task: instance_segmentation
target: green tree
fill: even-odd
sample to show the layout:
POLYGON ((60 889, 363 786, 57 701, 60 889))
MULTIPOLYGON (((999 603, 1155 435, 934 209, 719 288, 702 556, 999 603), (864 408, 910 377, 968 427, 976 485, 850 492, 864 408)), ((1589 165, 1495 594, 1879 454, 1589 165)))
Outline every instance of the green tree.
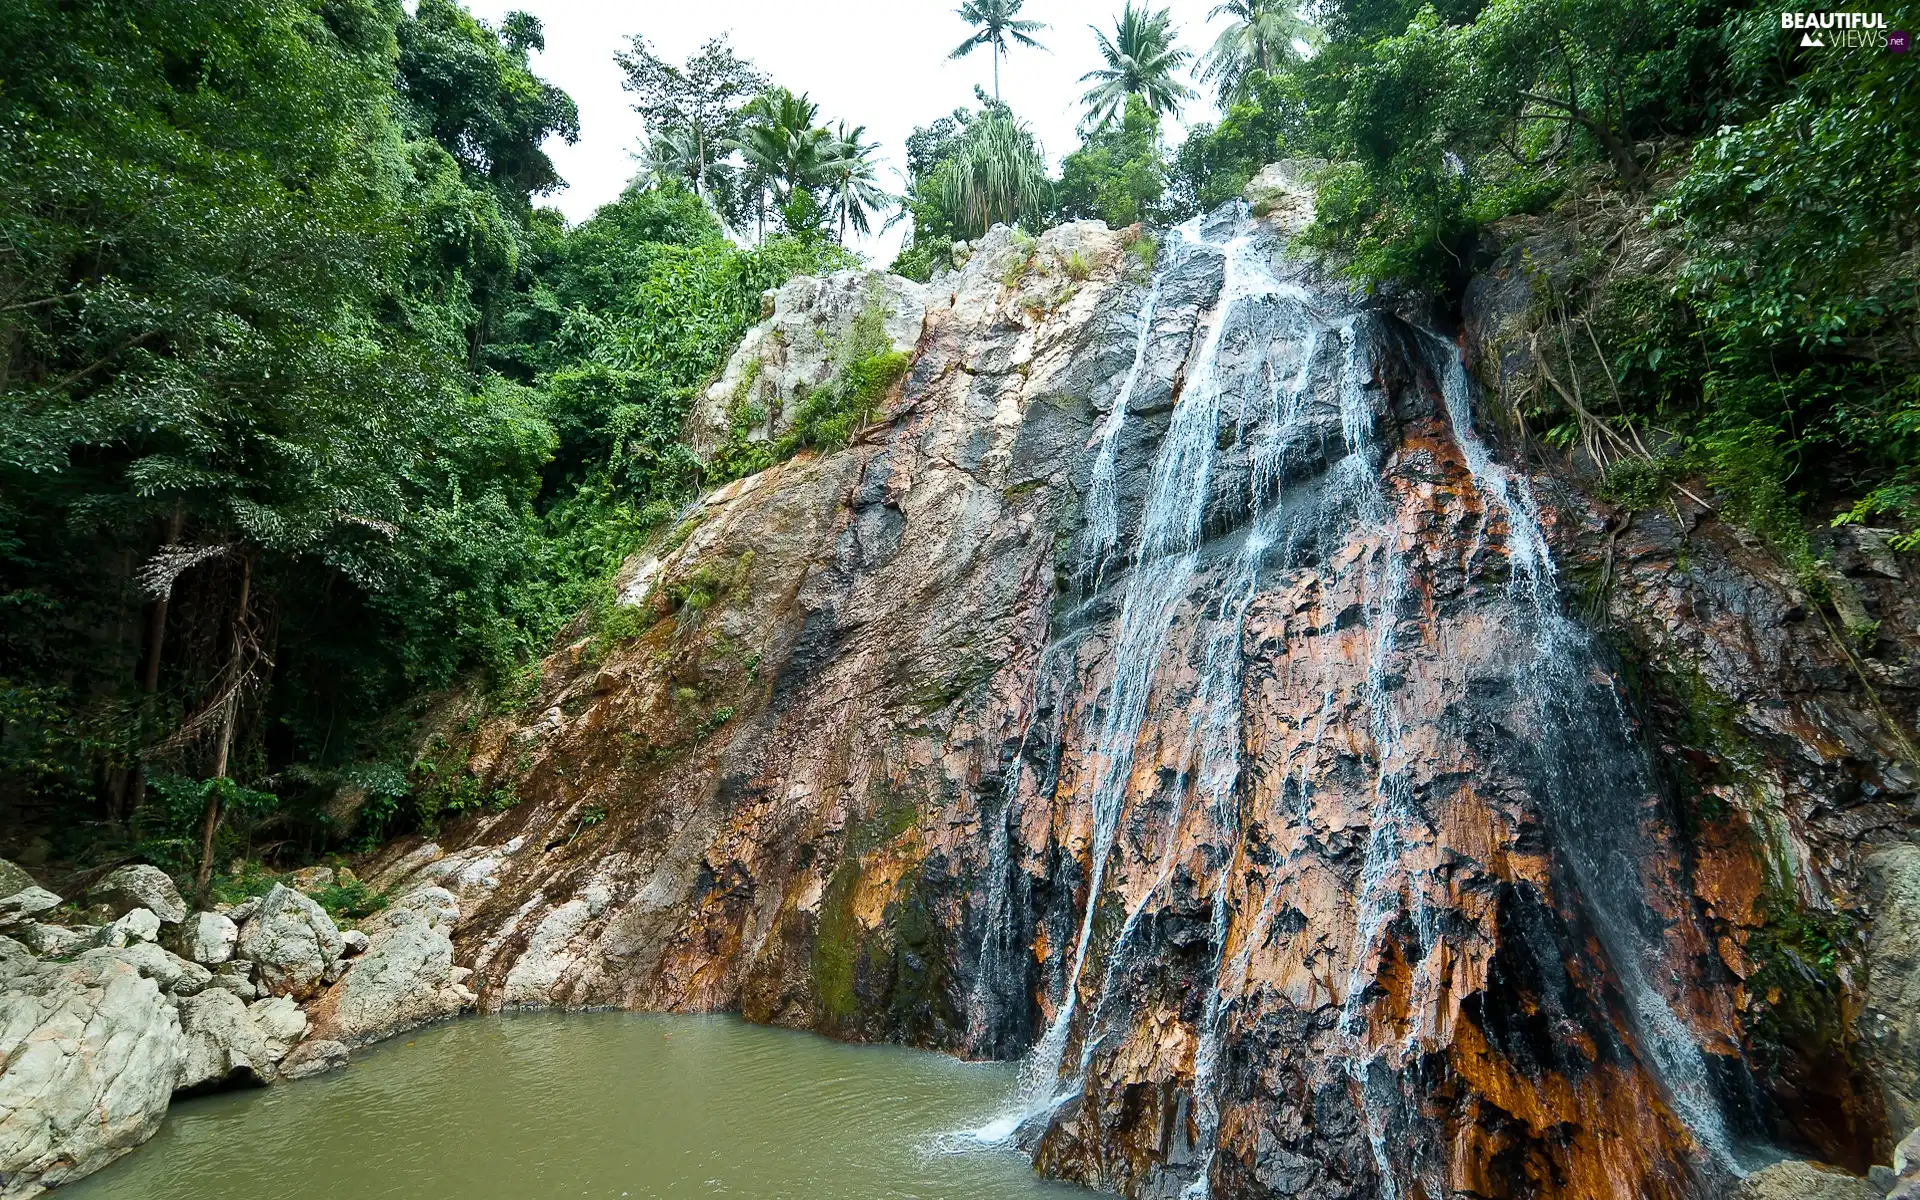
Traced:
POLYGON ((1029 129, 1003 107, 993 107, 968 123, 964 132, 928 183, 941 209, 942 222, 959 238, 978 238, 995 224, 1030 224, 1044 217, 1049 208, 1050 188, 1044 159, 1029 129))
POLYGON ((732 50, 724 35, 709 40, 681 66, 662 60, 641 35, 632 35, 629 47, 614 56, 624 75, 623 87, 637 96, 633 107, 647 123, 649 137, 670 136, 683 138, 692 144, 690 182, 701 199, 736 220, 742 214, 730 211, 714 194, 715 164, 729 152, 730 144, 741 135, 744 107, 768 85, 766 77, 732 50))
POLYGON ((994 101, 1000 102, 999 69, 1000 58, 1007 52, 1008 41, 1031 48, 1045 49, 1033 35, 1047 26, 1043 23, 1017 17, 1025 0, 966 0, 955 13, 975 31, 949 54, 950 60, 969 56, 975 48, 987 46, 993 57, 994 101))
POLYGON ((1159 219, 1164 215, 1161 205, 1166 189, 1167 170, 1159 135, 1159 122, 1141 95, 1129 96, 1124 120, 1119 126, 1107 125, 1093 132, 1079 149, 1062 160, 1060 180, 1055 189, 1058 216, 1067 219, 1097 218, 1116 228, 1159 219))
POLYGON ((879 145, 863 140, 865 126, 849 126, 843 121, 837 125, 823 173, 824 185, 829 195, 828 216, 836 223, 838 240, 845 244, 849 228, 863 235, 870 232, 872 215, 896 201, 878 183, 875 155, 879 145))
POLYGON ((1316 47, 1321 41, 1318 28, 1301 16, 1294 0, 1227 0, 1209 11, 1209 19, 1231 17, 1231 24, 1221 32, 1200 63, 1199 79, 1216 85, 1220 108, 1227 111, 1235 102, 1244 99, 1252 73, 1257 71, 1270 76, 1283 66, 1299 61, 1296 42, 1316 47))
POLYGON ((1240 96, 1217 126, 1202 124, 1192 127, 1170 164, 1170 208, 1180 216, 1210 210, 1239 196, 1252 176, 1265 164, 1304 152, 1313 142, 1301 80, 1292 70, 1273 76, 1256 69, 1243 78, 1240 96))
MULTIPOLYGON (((0 788, 45 804, 106 799, 110 814, 138 803, 150 759, 205 777, 251 778, 328 744, 308 720, 333 702, 380 698, 486 652, 453 631, 473 610, 419 603, 456 574, 510 575, 526 530, 531 472, 547 442, 538 418, 469 401, 463 239, 415 240, 442 205, 490 211, 539 179, 530 150, 496 137, 470 161, 484 196, 475 204, 451 155, 432 143, 410 143, 394 116, 401 41, 425 47, 404 24, 415 19, 380 6, 259 0, 210 8, 178 1, 72 6, 16 0, 5 11, 0 176, 0 382, 6 401, 0 432, 1 595, 9 612, 0 660, 9 744, 45 744, 31 728, 47 722, 93 731, 50 757, 0 764, 0 788), (423 551, 450 522, 478 548, 442 563, 423 551), (379 616, 405 610, 429 635, 404 651, 379 616)), ((551 125, 535 119, 520 126, 529 138, 551 125)))
POLYGON ((1084 124, 1091 127, 1109 123, 1124 112, 1128 96, 1140 95, 1157 117, 1174 111, 1182 100, 1196 93, 1174 77, 1193 58, 1190 52, 1176 45, 1169 10, 1150 11, 1128 0, 1118 18, 1113 37, 1090 25, 1106 65, 1082 76, 1081 81, 1095 83, 1081 98, 1087 110, 1084 124))
MULTIPOLYGON (((743 109, 744 122, 739 136, 730 143, 766 184, 773 208, 782 212, 784 222, 792 232, 797 221, 811 230, 821 213, 812 192, 829 181, 832 163, 840 150, 831 132, 818 123, 818 105, 803 93, 798 95, 783 87, 772 87, 758 96, 743 109), (806 200, 796 203, 796 196, 805 192, 806 200)), ((765 200, 755 202, 762 222, 766 209, 765 200)))
POLYGON ((534 75, 527 64, 529 52, 544 49, 543 29, 537 18, 522 12, 511 13, 502 26, 511 32, 504 41, 451 0, 420 0, 412 19, 402 21, 397 28, 399 88, 409 122, 452 154, 469 177, 491 183, 503 200, 518 206, 564 185, 541 146, 550 135, 574 143, 580 134, 577 107, 566 93, 534 75))

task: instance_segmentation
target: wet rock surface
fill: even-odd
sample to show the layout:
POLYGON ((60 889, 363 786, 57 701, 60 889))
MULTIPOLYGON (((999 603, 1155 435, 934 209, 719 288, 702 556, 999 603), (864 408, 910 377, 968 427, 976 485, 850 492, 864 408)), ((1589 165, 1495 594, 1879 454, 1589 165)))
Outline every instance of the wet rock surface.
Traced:
POLYGON ((1797 1161, 1776 1164, 1756 1172, 1743 1181, 1737 1193, 1740 1200, 1880 1200, 1881 1194, 1865 1181, 1837 1168, 1797 1161))
MULTIPOLYGON (((388 851, 369 873, 382 887, 444 886, 460 903, 452 946, 482 1004, 742 1010, 750 1019, 1042 1063, 1039 1093, 1066 1097, 1026 1131, 1042 1170, 1132 1195, 1308 1196, 1706 1196, 1732 1188, 1732 1146, 1768 1142, 1862 1171, 1891 1148, 1884 1102, 1853 1025, 1866 976, 1849 950, 1867 856, 1914 828, 1914 779, 1894 730, 1914 724, 1913 603, 1864 549, 1851 579, 1882 630, 1870 661, 1853 661, 1787 572, 1702 505, 1626 515, 1590 498, 1576 478, 1500 463, 1474 432, 1454 350, 1317 277, 1226 212, 1161 243, 1152 272, 1122 234, 1076 225, 1031 242, 997 230, 929 290, 913 368, 882 417, 842 453, 799 458, 712 492, 667 544, 637 557, 625 598, 643 608, 641 635, 611 648, 578 641, 548 660, 529 715, 482 724, 470 764, 523 803, 388 851), (1839 938, 1837 965, 1795 974, 1809 930, 1839 938)), ((1276 177, 1270 208, 1298 207, 1276 177)))

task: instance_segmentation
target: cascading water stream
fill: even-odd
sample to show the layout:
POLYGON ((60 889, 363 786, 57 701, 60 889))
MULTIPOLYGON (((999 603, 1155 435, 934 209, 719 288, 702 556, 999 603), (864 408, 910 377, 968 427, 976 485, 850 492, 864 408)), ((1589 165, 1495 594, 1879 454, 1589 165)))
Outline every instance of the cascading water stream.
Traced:
MULTIPOLYGON (((1080 552, 1083 590, 1090 594, 1097 592, 1102 571, 1118 540, 1118 506, 1117 459, 1120 438, 1143 371, 1159 302, 1164 272, 1155 272, 1141 310, 1131 365, 1097 434, 1098 446, 1090 477, 1080 552)), ((1163 253, 1171 260, 1182 252, 1182 227, 1169 232, 1163 253)))
POLYGON ((1208 241, 1198 219, 1178 230, 1178 244, 1224 256, 1224 275, 1213 317, 1196 357, 1187 388, 1175 406, 1155 462, 1120 617, 1113 672, 1096 749, 1097 770, 1092 795, 1093 825, 1087 899, 1059 1007, 1023 1072, 1028 1111, 1048 1109, 1073 1093, 1059 1094, 1059 1071, 1078 1006, 1079 981, 1084 971, 1111 851, 1131 778, 1136 743, 1144 723, 1148 698, 1174 613, 1187 594, 1196 566, 1223 401, 1232 398, 1220 375, 1221 343, 1243 305, 1287 290, 1260 257, 1252 236, 1243 231, 1224 243, 1208 241))
POLYGON ((1496 464, 1472 424, 1472 384, 1452 344, 1431 334, 1426 336, 1427 358, 1439 385, 1457 446, 1488 507, 1506 517, 1509 554, 1514 573, 1508 594, 1532 631, 1533 654, 1521 671, 1545 741, 1548 814, 1627 1003, 1631 1022, 1651 1071, 1673 1107, 1719 1168, 1737 1176, 1744 1173, 1722 1116, 1717 1090, 1696 1037, 1649 978, 1660 969, 1661 937, 1641 892, 1632 850, 1640 841, 1623 798, 1655 792, 1650 769, 1612 687, 1597 689, 1593 681, 1597 658, 1590 635, 1562 612, 1539 509, 1527 478, 1496 464), (1592 727, 1596 718, 1615 722, 1628 753, 1599 755, 1574 744, 1570 731, 1592 727))
MULTIPOLYGON (((1304 533, 1335 549, 1355 530, 1384 531, 1359 564, 1366 655, 1353 709, 1367 720, 1358 757, 1372 766, 1372 793, 1352 901, 1356 933, 1329 1066, 1351 1078, 1381 1195, 1391 1200, 1416 1183, 1445 1192, 1444 1163, 1398 1134, 1420 1103, 1416 1067, 1440 1030, 1426 1028, 1447 992, 1439 915, 1409 872, 1409 857, 1437 834, 1417 800, 1397 693, 1405 666, 1399 640, 1415 592, 1383 469, 1392 450, 1378 430, 1382 364, 1409 340, 1387 320, 1362 311, 1336 319, 1314 312, 1309 294, 1274 271, 1271 239, 1241 211, 1223 232, 1221 217, 1197 219, 1172 232, 1140 309, 1129 369, 1088 447, 1095 451, 1079 546, 1082 593, 1096 596, 1115 561, 1127 563, 1102 704, 1094 710, 1085 898, 1054 1013, 1022 1068, 1019 1110, 974 1133, 985 1141, 1008 1138, 1026 1119, 1049 1114, 1086 1088, 1143 914, 1170 887, 1189 824, 1207 820, 1210 957, 1190 1084, 1195 1172, 1182 1197, 1206 1200, 1220 1143, 1222 1066, 1234 1005, 1248 993, 1254 952, 1274 920, 1275 888, 1249 920, 1237 919, 1232 898, 1249 869, 1241 780, 1246 747, 1241 691, 1246 619, 1267 574, 1302 564, 1294 542, 1304 533), (1081 995, 1118 831, 1132 795, 1135 756, 1177 617, 1202 591, 1218 595, 1190 618, 1203 631, 1194 687, 1172 800, 1150 844, 1147 876, 1108 943, 1099 986, 1081 995), (1216 254, 1223 268, 1218 297, 1194 331, 1186 382, 1158 444, 1132 552, 1121 558, 1119 454, 1137 392, 1149 378, 1154 330, 1173 273, 1216 254), (1203 524, 1211 505, 1218 454, 1231 442, 1247 448, 1248 494, 1237 544, 1203 551, 1203 524), (1307 450, 1310 402, 1338 407, 1340 447, 1322 445, 1323 477, 1299 512, 1283 506, 1292 455, 1307 450), (1390 937, 1406 939, 1408 1021, 1385 1039, 1373 1020, 1374 972, 1390 937), (1066 1047, 1078 1031, 1080 1051, 1074 1070, 1063 1071, 1066 1047)), ((1487 514, 1468 562, 1478 561, 1494 517, 1505 517, 1512 579, 1497 599, 1511 609, 1499 618, 1532 648, 1515 672, 1541 730, 1546 815, 1625 994, 1633 1033, 1670 1104, 1718 1165, 1736 1170, 1704 1053, 1666 998, 1652 985, 1663 944, 1630 861, 1634 830, 1626 798, 1654 793, 1647 763, 1628 754, 1596 773, 1573 743, 1604 720, 1630 745, 1628 722, 1611 688, 1595 689, 1592 640, 1562 613, 1542 521, 1527 479, 1497 466, 1471 426, 1470 383, 1450 344, 1418 331, 1411 336, 1442 388, 1446 419, 1487 514)), ((1016 949, 994 932, 1011 921, 1006 881, 1026 731, 1022 735, 989 853, 992 875, 975 1010, 988 1013, 1001 964, 1016 949)), ((1335 690, 1325 690, 1314 746, 1334 723, 1335 690)), ((1307 765, 1297 786, 1301 820, 1309 820, 1307 765)))

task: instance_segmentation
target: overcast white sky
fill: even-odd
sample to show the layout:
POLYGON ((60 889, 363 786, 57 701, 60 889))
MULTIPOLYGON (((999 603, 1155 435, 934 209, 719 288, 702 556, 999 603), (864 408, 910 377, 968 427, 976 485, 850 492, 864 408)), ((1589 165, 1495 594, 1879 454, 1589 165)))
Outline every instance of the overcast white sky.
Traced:
MULTIPOLYGON (((992 59, 983 48, 956 62, 946 57, 968 32, 953 11, 959 0, 632 0, 626 4, 586 0, 470 0, 471 11, 493 25, 515 8, 535 13, 544 22, 547 49, 534 59, 538 72, 570 93, 579 105, 582 127, 577 145, 554 142, 548 150, 570 187, 546 199, 576 223, 616 196, 631 176, 641 126, 612 57, 632 33, 642 33, 663 55, 680 62, 709 36, 728 31, 737 50, 781 84, 810 94, 820 105, 822 120, 861 123, 887 156, 882 178, 891 191, 899 188, 892 169, 904 169, 904 141, 914 128, 963 105, 972 106, 975 82, 991 91, 992 59)), ((1020 15, 1052 26, 1038 35, 1048 51, 1015 48, 1001 66, 1002 95, 1033 127, 1052 161, 1075 147, 1082 74, 1101 65, 1089 22, 1110 30, 1121 0, 1029 0, 1020 15)), ((1218 0, 1158 0, 1172 11, 1183 45, 1199 54, 1224 22, 1209 28, 1205 16, 1218 0)), ((901 231, 898 227, 883 242, 862 248, 881 263, 892 259, 901 231)), ((1210 103, 1199 99, 1180 114, 1186 122, 1216 118, 1210 103)))

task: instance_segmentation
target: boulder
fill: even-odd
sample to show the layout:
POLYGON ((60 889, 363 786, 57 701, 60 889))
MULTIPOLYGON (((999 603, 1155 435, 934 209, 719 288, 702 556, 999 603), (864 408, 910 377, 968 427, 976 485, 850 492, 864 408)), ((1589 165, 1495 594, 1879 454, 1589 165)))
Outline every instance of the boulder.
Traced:
POLYGON ((1743 1181, 1737 1194, 1739 1200, 1881 1200, 1879 1193, 1865 1180, 1832 1166, 1801 1161, 1787 1161, 1774 1164, 1749 1176, 1743 1181))
POLYGON ((302 1038, 309 1027, 307 1015, 288 997, 272 997, 256 1001, 248 1007, 248 1013, 265 1040, 269 1059, 276 1063, 285 1057, 302 1038))
POLYGON ((198 912, 191 915, 172 935, 170 947, 186 958, 209 967, 217 966, 232 959, 238 939, 238 926, 226 915, 213 912, 198 912))
POLYGON ((1244 196, 1255 216, 1265 219, 1278 230, 1289 235, 1299 233, 1312 223, 1315 217, 1317 188, 1314 182, 1315 175, 1328 165, 1322 159, 1288 159, 1268 164, 1255 174, 1244 190, 1244 196))
POLYGON ((61 926, 29 921, 14 929, 12 934, 34 954, 43 957, 63 957, 76 953, 90 944, 95 930, 80 931, 61 926))
POLYGON ((695 403, 687 419, 687 442, 704 460, 727 442, 739 417, 749 410, 758 410, 760 419, 746 433, 749 441, 765 441, 792 427, 807 393, 827 382, 842 368, 855 323, 871 309, 877 309, 880 327, 891 350, 911 354, 922 337, 929 297, 923 286, 896 275, 851 268, 821 277, 798 275, 781 286, 772 296, 772 312, 746 333, 718 379, 695 403))
POLYGON ((458 902, 451 892, 444 887, 428 886, 409 892, 393 901, 379 919, 384 924, 397 926, 410 914, 419 915, 431 929, 443 929, 450 933, 459 916, 458 902))
POLYGON ((190 996, 205 990, 212 978, 212 972, 200 965, 187 961, 152 942, 134 942, 118 951, 120 957, 159 985, 163 991, 175 996, 190 996))
POLYGON ((449 934, 458 913, 445 889, 432 888, 403 899, 382 915, 382 925, 369 939, 366 951, 349 962, 343 977, 313 1004, 310 1011, 316 1038, 335 1040, 351 1046, 364 1045, 430 1021, 457 1014, 473 1003, 474 995, 459 982, 449 934))
POLYGON ((1868 1046, 1868 1057, 1880 1082, 1890 1125, 1895 1131, 1920 1127, 1920 845, 1902 841, 1880 849, 1868 861, 1869 897, 1875 917, 1866 949, 1866 999, 1856 1025, 1868 1046))
POLYGON ((58 907, 62 901, 58 895, 37 886, 31 885, 0 898, 0 928, 8 928, 20 925, 43 913, 58 907))
POLYGON ((343 946, 339 932, 323 909, 304 894, 277 884, 240 926, 236 948, 238 955, 257 964, 260 985, 267 993, 303 1000, 317 992, 329 968, 340 956, 343 946))
POLYGON ((293 872, 289 878, 291 886, 304 893, 311 893, 324 890, 335 885, 335 873, 333 869, 325 866, 316 866, 299 869, 293 872))
POLYGON ((215 911, 226 916, 237 925, 243 923, 257 911, 264 897, 254 896, 233 905, 217 905, 215 911))
MULTIPOLYGON (((1920 1200, 1920 1127, 1910 1132, 1896 1147, 1893 1157, 1893 1167, 1888 1180, 1887 1200, 1920 1200)), ((1886 1169, 1875 1167, 1876 1173, 1886 1169)))
POLYGON ((323 1039, 304 1042, 293 1049, 280 1064, 279 1073, 282 1079, 293 1080, 305 1078, 345 1066, 348 1060, 348 1047, 337 1041, 323 1039))
POLYGON ((37 886, 37 880, 25 869, 6 859, 0 859, 0 896, 10 896, 31 887, 37 886))
POLYGON ((25 1197, 99 1169, 148 1139, 158 1129, 175 1086, 183 1042, 178 1012, 157 983, 114 949, 91 950, 72 963, 24 963, 0 946, 0 973, 6 976, 0 991, 0 1148, 0 1197, 25 1197))
POLYGON ((343 945, 342 956, 349 958, 362 954, 368 949, 369 939, 366 934, 358 930, 347 930, 342 932, 342 939, 343 945))
POLYGON ((251 1016, 245 1003, 228 990, 210 989, 181 1001, 179 1009, 184 1045, 175 1086, 177 1092, 198 1093, 236 1084, 269 1082, 274 1069, 267 1041, 251 1016))
POLYGON ((157 867, 142 864, 123 867, 113 871, 87 892, 89 903, 106 905, 119 915, 137 908, 144 908, 156 915, 163 923, 178 923, 186 918, 188 910, 171 877, 157 867))
POLYGON ((95 945, 111 948, 121 948, 137 942, 155 942, 162 926, 157 915, 144 908, 135 908, 99 929, 94 936, 95 945))
POLYGON ((259 990, 253 981, 254 964, 245 960, 231 960, 215 967, 209 986, 215 987, 232 992, 243 1000, 251 1002, 259 996, 259 990))

